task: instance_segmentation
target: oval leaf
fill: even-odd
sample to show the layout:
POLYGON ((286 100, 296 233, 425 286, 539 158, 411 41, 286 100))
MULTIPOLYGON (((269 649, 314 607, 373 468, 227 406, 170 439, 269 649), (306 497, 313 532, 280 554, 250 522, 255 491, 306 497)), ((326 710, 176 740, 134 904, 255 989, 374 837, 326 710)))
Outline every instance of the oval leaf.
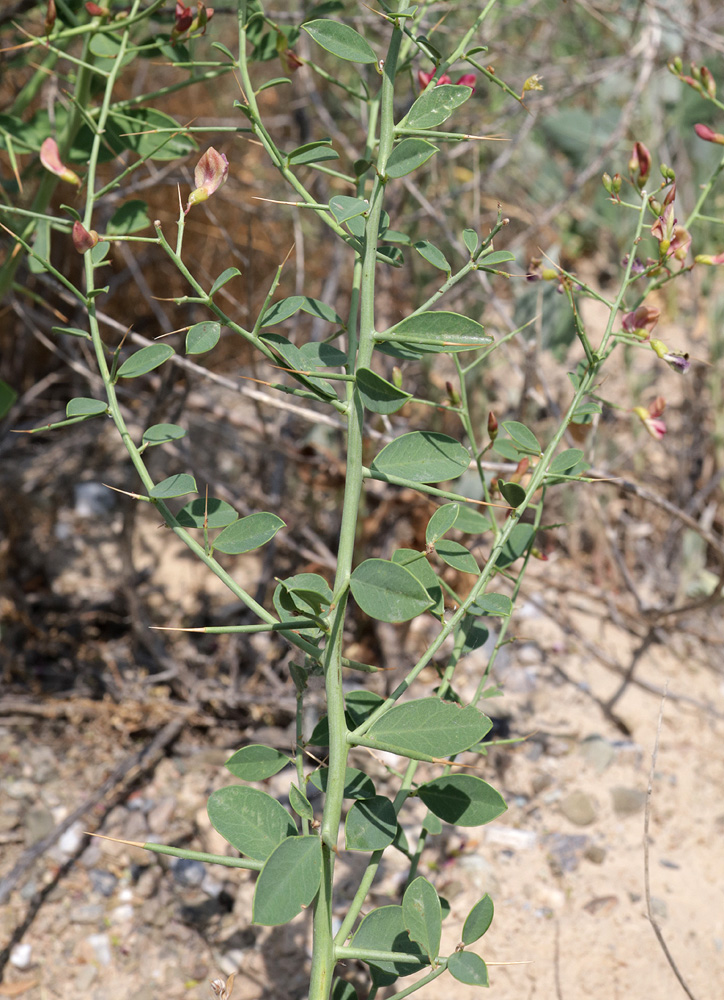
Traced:
POLYGON ((414 249, 426 260, 434 266, 448 273, 451 271, 451 267, 444 255, 435 245, 428 241, 424 240, 413 244, 414 249))
POLYGON ((202 529, 205 525, 209 528, 223 528, 238 520, 238 514, 231 505, 224 501, 214 497, 204 498, 195 499, 184 506, 176 516, 177 521, 184 527, 202 529))
POLYGON ((517 421, 504 421, 502 425, 505 430, 513 441, 520 452, 537 456, 541 454, 541 448, 539 442, 531 430, 525 425, 517 421))
POLYGON ((240 275, 241 271, 235 267, 231 267, 224 270, 214 282, 209 292, 209 296, 213 296, 214 294, 234 277, 240 275))
POLYGON ((246 781, 261 781, 276 774, 292 761, 288 756, 271 747, 257 744, 252 744, 237 751, 226 761, 225 766, 232 775, 246 781))
POLYGON ((428 963, 426 957, 418 944, 410 939, 405 926, 402 909, 400 905, 388 905, 373 910, 365 916, 353 937, 351 943, 356 947, 364 950, 387 951, 410 954, 410 961, 369 961, 376 985, 390 985, 397 977, 411 975, 428 963))
POLYGON ((461 708, 452 703, 429 697, 395 706, 373 724, 361 741, 363 745, 377 746, 381 749, 390 750, 402 755, 417 754, 442 758, 465 751, 483 739, 492 726, 491 721, 473 706, 461 708))
POLYGON ((154 446, 183 438, 186 434, 186 430, 178 425, 167 423, 161 423, 150 426, 143 434, 142 442, 148 446, 154 446))
POLYGON ((193 493, 197 492, 197 486, 194 477, 188 474, 177 474, 166 478, 152 488, 149 494, 149 496, 155 499, 168 499, 185 495, 189 493, 193 493))
POLYGON ((439 507, 432 516, 429 521, 426 530, 426 546, 432 546, 454 526, 460 512, 460 505, 456 503, 450 503, 439 507))
POLYGON ((391 844, 395 837, 397 829, 397 820, 395 810, 391 801, 383 796, 375 796, 370 798, 357 800, 348 812, 345 824, 345 848, 354 851, 369 851, 382 850, 391 844))
POLYGON ((108 403, 105 401, 82 397, 77 397, 68 402, 66 408, 66 417, 88 416, 97 415, 104 413, 108 410, 108 403))
POLYGON ((321 841, 318 836, 295 836, 283 841, 269 856, 257 880, 252 907, 252 919, 254 923, 269 926, 281 925, 289 922, 311 903, 319 888, 322 868, 321 841))
POLYGON ((402 478, 421 483, 429 483, 453 480, 459 477, 469 468, 470 456, 467 450, 456 440, 443 434, 427 431, 414 431, 402 435, 384 447, 374 460, 372 466, 372 471, 402 478))
POLYGON ((430 612, 438 616, 442 616, 444 609, 444 600, 440 580, 430 565, 424 553, 413 549, 404 548, 394 551, 392 561, 406 568, 416 577, 426 590, 432 602, 430 612))
POLYGON ((496 593, 488 593, 480 596, 469 609, 470 614, 507 617, 512 614, 513 606, 511 599, 504 595, 496 593))
POLYGON ((473 91, 471 87, 448 84, 441 84, 424 92, 416 99, 407 115, 401 123, 405 128, 414 129, 426 129, 435 127, 445 122, 455 109, 465 103, 470 97, 473 91))
POLYGON ((133 378, 147 373, 158 367, 175 354, 174 350, 171 346, 162 344, 156 344, 143 348, 131 355, 118 369, 117 376, 121 378, 133 378))
POLYGON ((309 821, 313 820, 314 814, 312 806, 304 793, 299 790, 296 785, 292 783, 289 789, 289 796, 290 806, 298 816, 309 821))
POLYGON ((343 60, 365 64, 377 63, 377 58, 374 52, 362 35, 349 26, 339 21, 324 19, 310 20, 301 26, 311 37, 320 46, 343 60))
POLYGON ((487 968, 484 961, 477 955, 473 953, 464 951, 453 953, 448 960, 448 970, 455 979, 462 983, 475 986, 488 987, 489 983, 487 968))
POLYGON ((411 939, 419 943, 432 962, 439 954, 441 937, 442 917, 441 905, 437 892, 428 880, 421 876, 411 883, 405 891, 402 904, 404 922, 411 939))
POLYGON ((386 175, 391 178, 399 178, 414 171, 432 157, 438 150, 436 146, 426 140, 417 138, 405 138, 393 150, 387 161, 386 168, 386 175))
POLYGON ((495 251, 478 259, 477 265, 479 269, 483 269, 488 266, 492 267, 507 262, 515 260, 515 255, 508 251, 495 251))
POLYGON ((456 352, 486 347, 493 343, 493 338, 485 333, 482 325, 469 317, 449 311, 440 310, 423 312, 406 318, 388 330, 375 335, 376 342, 394 344, 402 342, 416 348, 423 353, 456 352))
POLYGON ((278 516, 267 512, 259 512, 242 518, 226 527, 217 537, 214 543, 214 549, 229 554, 241 554, 260 547, 270 541, 285 524, 278 516))
POLYGON ((449 539, 441 538, 435 544, 435 550, 437 554, 445 563, 458 571, 477 575, 479 572, 479 567, 475 559, 472 555, 462 544, 449 539))
POLYGON ((437 778, 418 787, 418 795, 431 812, 447 823, 463 826, 479 826, 490 822, 506 811, 507 806, 500 793, 480 778, 472 775, 452 774, 437 778))
POLYGON ((576 448, 572 448, 564 451, 554 457, 549 466, 548 472, 551 473, 565 474, 575 467, 583 458, 584 454, 582 450, 576 448))
POLYGON ((478 236, 476 231, 472 229, 464 229, 462 236, 464 242, 471 255, 474 253, 478 246, 479 241, 478 236))
MULTIPOLYGON (((375 796, 375 787, 371 778, 363 772, 353 767, 345 767, 344 798, 359 799, 368 799, 375 796)), ((312 785, 326 794, 329 772, 329 768, 320 768, 312 773, 309 780, 312 785)))
POLYGON ((473 907, 465 921, 462 934, 462 941, 466 946, 472 944, 486 933, 492 922, 494 914, 494 907, 492 899, 487 893, 473 907))
POLYGON ((210 321, 206 321, 194 325, 188 330, 186 340, 186 354, 198 354, 206 352, 214 348, 220 339, 221 331, 221 326, 218 322, 210 321))
POLYGON ((517 508, 525 501, 526 493, 525 489, 518 483, 514 482, 506 482, 502 480, 498 480, 498 487, 501 495, 512 508, 517 508))
POLYGON ((356 377, 356 384, 366 409, 372 412, 388 414, 396 412, 411 398, 411 394, 399 389, 376 373, 369 369, 362 367, 357 370, 356 377))
POLYGON ((336 195, 330 199, 329 204, 330 211, 340 225, 341 224, 351 219, 365 214, 369 208, 369 203, 366 199, 356 198, 340 195, 336 195))
POLYGON ((535 534, 535 529, 532 525, 524 523, 519 523, 514 526, 509 537, 497 558, 496 562, 496 566, 501 569, 506 568, 524 554, 530 544, 531 544, 535 534))
POLYGON ((371 617, 377 620, 393 623, 398 623, 408 621, 427 610, 432 603, 427 592, 411 572, 393 562, 381 559, 368 559, 359 565, 351 575, 350 587, 355 600, 361 609, 371 617))
POLYGON ((296 827, 290 815, 277 800, 266 793, 248 786, 229 786, 214 791, 208 800, 207 809, 209 820, 217 831, 233 846, 243 854, 255 860, 264 861, 285 838, 292 837, 296 834, 296 827))

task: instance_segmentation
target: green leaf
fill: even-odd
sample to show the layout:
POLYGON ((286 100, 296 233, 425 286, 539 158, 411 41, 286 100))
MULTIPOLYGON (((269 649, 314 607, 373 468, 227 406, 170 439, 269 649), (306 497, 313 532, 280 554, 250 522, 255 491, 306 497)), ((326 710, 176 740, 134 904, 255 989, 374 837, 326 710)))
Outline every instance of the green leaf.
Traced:
POLYGON ((475 252, 478 246, 479 240, 477 232, 472 229, 465 229, 462 235, 465 245, 471 255, 475 252))
POLYGON ((109 235, 128 235, 151 226, 151 222, 148 216, 148 205, 141 199, 132 199, 120 206, 114 213, 105 228, 105 232, 109 235))
POLYGON ((421 876, 415 879, 405 890, 402 905, 404 923, 411 939, 420 944, 432 963, 436 959, 439 953, 441 938, 442 918, 441 905, 437 892, 428 880, 421 876))
POLYGON ((354 729, 360 725, 385 701, 380 695, 368 690, 362 689, 349 692, 345 698, 346 715, 350 728, 354 729))
POLYGON ((169 499, 197 492, 197 487, 196 482, 193 476, 186 474, 176 474, 166 478, 154 486, 149 493, 150 497, 156 499, 169 499))
MULTIPOLYGON (((345 767, 344 798, 359 799, 369 799, 375 797, 376 791, 372 779, 365 773, 353 767, 345 767)), ((324 767, 314 771, 310 777, 310 783, 326 794, 329 774, 329 768, 324 767)))
POLYGON ((311 804, 304 793, 292 782, 289 789, 289 796, 290 806, 298 816, 309 821, 313 820, 314 816, 314 812, 311 804))
POLYGON ((351 983, 336 977, 333 982, 332 990, 330 1000, 359 1000, 358 995, 354 987, 351 983))
POLYGON ((459 514, 455 525, 456 529, 466 534, 481 534, 491 529, 492 525, 488 516, 466 505, 461 505, 459 514))
POLYGON ((437 541, 434 547, 437 554, 445 563, 458 571, 477 575, 479 572, 479 567, 475 559, 465 546, 452 540, 442 538, 437 541))
POLYGON ((12 407, 17 399, 17 392, 6 382, 0 379, 0 419, 4 418, 12 407))
POLYGON ((287 164, 291 166, 299 166, 313 163, 339 159, 339 154, 331 147, 331 139, 325 139, 307 143, 298 147, 287 154, 286 155, 287 164))
POLYGON ((348 812, 345 824, 345 845, 347 850, 358 851, 369 851, 382 850, 391 844, 396 834, 397 820, 393 803, 383 796, 376 795, 370 798, 357 800, 348 812))
POLYGON ((566 474, 576 466, 584 457, 582 449, 572 448, 563 451, 554 457, 548 469, 549 474, 566 474))
POLYGON ((356 384, 366 409, 372 412, 388 414, 396 412, 411 398, 411 394, 399 389, 376 373, 369 369, 360 366, 356 374, 356 384))
POLYGON ((463 951, 453 953, 449 958, 447 967, 453 978, 464 984, 483 987, 489 987, 488 971, 484 961, 477 954, 463 951))
POLYGON ((300 373, 307 370, 304 357, 298 348, 285 337, 279 334, 267 333, 262 338, 263 342, 269 345, 281 359, 286 367, 292 372, 298 381, 321 396, 328 398, 336 398, 336 394, 323 379, 306 376, 300 373))
POLYGON ((514 526, 509 537, 497 558, 496 563, 497 568, 503 569, 510 565, 523 555, 531 543, 535 535, 535 529, 532 525, 524 523, 519 523, 514 526))
POLYGON ((234 776, 245 781, 262 781, 274 775, 292 762, 290 757, 271 747, 258 744, 252 744, 238 750, 227 760, 224 766, 234 776))
POLYGON ((430 811, 447 823, 468 827, 483 825, 492 821, 506 811, 507 805, 498 791, 477 776, 463 774, 452 774, 437 778, 418 787, 417 794, 430 811))
POLYGON ((295 575, 284 580, 280 581, 274 596, 274 604, 281 616, 283 612, 287 614, 307 616, 311 614, 318 615, 327 610, 333 599, 333 593, 326 580, 318 574, 305 573, 295 575))
POLYGON ((428 811, 423 821, 422 828, 434 836, 441 834, 443 829, 443 826, 440 820, 432 813, 428 811))
POLYGON ((485 894, 472 908, 465 921, 462 934, 462 941, 465 946, 472 944, 484 935, 491 925, 494 914, 494 907, 493 902, 489 895, 485 894))
POLYGON ((252 923, 273 926, 288 923, 311 903, 319 888, 322 868, 321 841, 319 837, 310 835, 293 837, 283 841, 269 856, 257 880, 252 907, 252 923))
POLYGON ((525 500, 526 496, 526 491, 519 483, 513 482, 506 482, 502 480, 498 480, 498 487, 502 496, 511 507, 516 508, 520 506, 525 500))
POLYGON ((413 244, 413 248, 426 260, 434 266, 448 273, 451 271, 451 267, 444 255, 435 245, 424 239, 413 244))
POLYGON ((403 567, 387 560, 372 558, 364 561, 353 571, 350 582, 350 590, 360 609, 374 619, 392 623, 400 623, 410 620, 428 609, 432 602, 427 592, 412 573, 403 567))
POLYGON ((583 418, 599 414, 603 411, 600 403, 594 400, 589 400, 579 405, 572 416, 572 422, 585 422, 583 418))
POLYGON ((438 758, 443 758, 465 751, 482 739, 491 728, 492 722, 472 705, 462 708, 452 703, 429 697, 396 705, 372 725, 361 741, 364 746, 368 744, 403 755, 422 754, 438 758))
POLYGON ((393 150, 387 161, 386 168, 386 175, 390 178, 400 178, 414 171, 432 157, 438 150, 436 146, 426 140, 417 138, 405 138, 393 150))
POLYGON ((89 340, 92 340, 90 333, 81 329, 73 327, 53 326, 50 331, 55 334, 73 336, 89 340))
POLYGON ((371 471, 403 478, 420 483, 429 483, 453 480, 459 477, 469 468, 470 456, 467 450, 458 442, 446 435, 429 431, 413 431, 402 435, 385 446, 372 463, 371 471))
POLYGON ((351 942, 355 947, 363 950, 390 951, 410 954, 410 961, 369 961, 375 985, 390 985, 397 977, 411 975, 427 964, 427 959, 417 943, 411 940, 406 930, 401 905, 388 905, 373 910, 366 915, 353 937, 351 942))
MULTIPOLYGON (((111 130, 119 138, 123 148, 132 149, 141 159, 148 160, 167 161, 176 160, 198 150, 198 144, 189 136, 184 134, 184 127, 169 115, 152 108, 141 108, 132 110, 111 110, 105 132, 111 130), (162 132, 155 132, 156 128, 166 130, 162 132)), ((80 135, 76 141, 80 143, 80 135)))
POLYGON ((186 434, 186 430, 178 425, 167 423, 161 423, 150 426, 144 433, 141 441, 148 446, 155 446, 175 440, 183 438, 186 434))
POLYGON ((460 629, 465 637, 460 653, 461 658, 478 649, 484 646, 489 637, 489 629, 471 617, 466 617, 460 625, 460 629))
POLYGON ((241 271, 235 267, 231 267, 224 270, 217 278, 214 282, 209 292, 209 297, 211 297, 233 278, 236 276, 241 275, 241 271))
POLYGON ((77 397, 68 402, 66 408, 66 417, 89 416, 98 415, 107 412, 108 408, 108 402, 91 398, 77 397))
POLYGON ((212 497, 202 497, 194 500, 185 505, 176 516, 177 520, 183 527, 201 529, 205 526, 212 529, 225 527, 238 520, 238 514, 231 505, 220 499, 212 497))
POLYGON ((486 593, 477 598, 473 605, 468 609, 470 614, 507 617, 512 614, 513 606, 511 599, 504 595, 496 593, 486 593))
POLYGON ((415 578, 419 580, 429 595, 432 605, 429 609, 432 614, 441 617, 445 607, 440 578, 427 560, 424 552, 419 552, 415 549, 396 549, 392 554, 392 561, 410 571, 415 578))
POLYGON ((504 421, 502 425, 505 430, 513 441, 520 452, 527 454, 538 456, 541 454, 542 449, 537 439, 533 433, 527 426, 517 421, 504 421))
POLYGON ((422 312, 405 318, 399 323, 385 331, 376 333, 375 340, 378 344, 388 344, 392 347, 402 343, 422 355, 428 353, 450 353, 487 347, 493 342, 493 338, 485 333, 482 325, 469 317, 453 312, 439 310, 422 312))
POLYGON ((347 25, 339 21, 318 19, 306 22, 301 26, 317 44, 339 58, 348 61, 365 64, 377 63, 376 55, 363 36, 347 25))
POLYGON ((206 321, 195 324, 188 330, 186 340, 186 354, 200 354, 208 351, 215 347, 220 338, 221 332, 221 326, 218 322, 212 321, 206 321))
POLYGON ((521 453, 515 443, 509 438, 504 438, 499 436, 494 443, 494 450, 503 457, 516 463, 520 460, 521 453))
POLYGON ((329 202, 329 210, 340 225, 352 219, 363 215, 369 210, 369 203, 367 199, 356 198, 340 195, 334 195, 329 202))
POLYGON ((460 505, 456 503, 451 503, 440 506, 431 517, 427 525, 425 538, 427 546, 434 546, 436 542, 446 534, 456 523, 460 510, 460 505))
POLYGON ((258 512, 242 518, 226 527, 217 537, 214 542, 214 550, 228 554, 241 554, 258 548, 270 541, 285 524, 279 516, 266 512, 258 512))
POLYGON ((515 255, 508 251, 496 251, 478 258, 477 267, 480 269, 496 266, 503 263, 515 260, 515 255))
POLYGON ((161 365, 175 354, 174 350, 171 346, 162 344, 156 344, 143 348, 131 355, 119 368, 117 374, 121 378, 134 378, 150 372, 161 365))
POLYGON ((94 246, 90 251, 91 257, 94 267, 99 266, 105 260, 110 248, 110 243, 106 241, 101 241, 94 246))
POLYGON ((454 110, 466 102, 471 96, 473 91, 471 87, 448 84, 440 84, 431 89, 424 92, 416 99, 400 126, 409 129, 419 129, 423 130, 439 126, 450 117, 454 110))
POLYGON ((284 839, 295 836, 296 828, 292 818, 279 802, 266 793, 247 786, 227 786, 213 792, 208 801, 207 808, 209 819, 216 830, 233 846, 243 854, 255 860, 264 861, 284 839))
POLYGON ((347 363, 347 354, 339 349, 328 343, 312 341, 302 345, 299 350, 307 366, 313 368, 346 367, 347 363))

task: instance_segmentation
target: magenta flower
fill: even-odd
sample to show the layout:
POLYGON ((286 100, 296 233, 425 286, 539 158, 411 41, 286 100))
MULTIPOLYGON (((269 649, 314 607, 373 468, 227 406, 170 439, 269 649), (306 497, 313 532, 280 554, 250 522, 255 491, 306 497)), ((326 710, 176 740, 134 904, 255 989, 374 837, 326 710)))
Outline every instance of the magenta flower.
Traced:
POLYGON ((98 233, 94 230, 87 231, 81 222, 77 221, 73 223, 72 238, 75 249, 78 253, 83 254, 94 247, 98 242, 99 238, 98 233))
POLYGON ((639 337, 642 339, 647 339, 658 321, 660 314, 660 310, 655 307, 641 305, 635 310, 624 315, 622 322, 622 326, 624 331, 639 337))
MULTIPOLYGON (((419 69, 418 74, 418 81, 421 91, 426 88, 434 77, 435 71, 425 72, 419 69)), ((462 86, 469 86, 474 92, 476 80, 475 74, 469 73, 460 76, 455 85, 462 86)), ((448 74, 444 74, 436 80, 435 85, 438 86, 445 84, 451 84, 452 81, 448 74)))
POLYGON ((185 214, 195 205, 206 200, 224 184, 228 176, 229 166, 227 158, 223 153, 219 153, 214 147, 209 147, 198 162, 194 172, 195 190, 191 192, 185 210, 185 214))
POLYGON ((649 342, 651 347, 660 359, 664 360, 671 368, 679 374, 686 374, 689 370, 691 364, 689 359, 689 355, 669 351, 666 345, 660 340, 653 339, 649 342))
POLYGON ((637 415, 642 422, 647 432, 656 440, 661 440, 666 433, 667 428, 664 421, 661 417, 666 403, 662 397, 658 397, 648 408, 641 406, 633 408, 633 413, 637 415))
POLYGON ((45 169, 68 182, 80 186, 81 181, 77 174, 62 163, 56 141, 52 138, 48 136, 43 142, 40 149, 40 160, 45 169))

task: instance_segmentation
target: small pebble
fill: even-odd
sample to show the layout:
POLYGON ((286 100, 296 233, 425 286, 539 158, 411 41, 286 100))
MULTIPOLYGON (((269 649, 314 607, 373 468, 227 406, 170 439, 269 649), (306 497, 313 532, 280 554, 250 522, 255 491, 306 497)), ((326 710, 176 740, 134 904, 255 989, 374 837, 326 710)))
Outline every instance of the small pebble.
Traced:
POLYGON ((207 873, 207 867, 201 861, 179 858, 175 858, 171 860, 170 867, 176 881, 180 884, 189 887, 193 887, 201 885, 207 873))
POLYGON ((72 923, 79 924, 92 924, 102 922, 105 915, 105 909, 102 903, 96 904, 86 904, 74 907, 71 912, 70 918, 72 923))
POLYGON ((111 964, 112 956, 111 944, 109 936, 104 933, 90 935, 87 939, 87 942, 91 947, 96 960, 100 965, 106 966, 111 964))
POLYGON ((108 871, 100 869, 92 868, 88 870, 88 875, 93 889, 105 897, 111 896, 115 890, 118 881, 117 877, 108 871))
POLYGON ((552 834, 546 840, 550 865, 555 874, 561 874, 575 871, 579 867, 580 861, 589 843, 589 838, 585 835, 552 834))
POLYGON ((534 848, 537 843, 537 834, 533 831, 523 830, 496 824, 488 824, 485 829, 486 843, 518 849, 528 850, 534 848))
POLYGON ((12 965, 19 969, 24 970, 29 968, 32 962, 32 946, 27 943, 17 943, 12 948, 10 954, 10 961, 12 965))
POLYGON ((569 821, 578 826, 587 826, 594 822, 596 818, 596 809, 590 797, 582 791, 574 791, 564 798, 559 805, 564 815, 569 821))
POLYGON ((80 849, 82 845, 84 837, 84 828, 82 823, 79 821, 70 826, 61 836, 58 840, 57 845, 58 849, 65 857, 69 858, 76 854, 80 849))
POLYGON ((646 799, 646 792, 638 789, 634 789, 618 786, 611 789, 611 795, 614 811, 617 816, 625 816, 638 812, 643 809, 646 799))

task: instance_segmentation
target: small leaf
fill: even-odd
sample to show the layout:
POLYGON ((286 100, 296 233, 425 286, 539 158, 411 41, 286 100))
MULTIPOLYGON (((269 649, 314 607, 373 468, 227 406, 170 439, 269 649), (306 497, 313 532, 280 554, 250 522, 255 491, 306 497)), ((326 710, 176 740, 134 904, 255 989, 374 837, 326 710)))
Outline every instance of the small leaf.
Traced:
POLYGON ((241 271, 235 267, 231 267, 224 270, 214 282, 209 292, 209 297, 213 297, 215 293, 221 289, 226 284, 235 276, 241 275, 241 271))
POLYGON ((471 617, 466 617, 460 625, 460 629, 465 637, 460 653, 461 658, 478 649, 483 647, 488 640, 489 636, 489 630, 471 617))
POLYGON ((461 505, 459 514, 455 524, 456 529, 466 534, 481 534, 491 529, 491 525, 489 517, 466 505, 461 505))
POLYGON ((503 457, 516 463, 520 460, 521 453, 515 443, 510 439, 499 436, 496 440, 494 446, 494 450, 503 457))
POLYGON ((392 961, 376 960, 367 962, 371 967, 373 979, 376 985, 389 985, 399 976, 408 976, 420 970, 428 961, 417 943, 411 940, 405 927, 402 909, 400 905, 389 905, 374 909, 365 916, 354 935, 351 942, 355 947, 363 950, 390 951, 410 954, 410 961, 392 961))
POLYGON ((578 464, 583 459, 584 455, 582 450, 576 448, 572 448, 563 451, 554 457, 547 471, 551 474, 566 474, 578 464))
POLYGON ((417 350, 420 354, 445 352, 450 353, 487 347, 493 342, 493 338, 485 333, 482 325, 466 316, 448 311, 441 310, 423 312, 407 317, 386 331, 375 334, 375 342, 393 345, 403 343, 417 350))
POLYGON ((473 605, 468 609, 470 614, 506 617, 512 615, 513 605, 511 599, 504 595, 496 593, 486 593, 477 598, 473 605))
POLYGON ((423 130, 436 127, 446 121, 457 107, 465 103, 471 96, 473 91, 471 87, 448 84, 439 84, 432 89, 427 90, 416 99, 405 118, 401 121, 400 126, 410 129, 419 129, 423 130))
POLYGON ((440 580, 423 553, 413 549, 401 548, 393 552, 392 561, 406 568, 416 577, 426 590, 432 603, 429 611, 439 617, 443 615, 444 608, 444 600, 440 580))
POLYGON ((458 571, 477 575, 479 572, 479 567, 475 559, 469 551, 461 544, 452 540, 443 538, 438 540, 434 547, 437 554, 445 563, 458 571))
POLYGON ((413 248, 426 260, 434 266, 448 273, 451 271, 451 267, 444 255, 435 245, 428 241, 422 240, 413 244, 413 248))
POLYGON ((218 322, 210 321, 206 321, 195 324, 188 330, 186 340, 186 354, 200 354, 208 351, 215 347, 220 338, 221 332, 221 326, 218 322))
POLYGON ((396 705, 372 725, 361 741, 363 745, 385 745, 380 749, 389 749, 402 755, 421 753, 428 756, 443 758, 465 751, 483 739, 492 726, 491 721, 473 706, 461 708, 454 704, 431 697, 396 705))
POLYGON ((405 138, 393 150, 387 161, 386 168, 386 175, 390 178, 399 178, 413 172, 439 151, 436 146, 426 140, 415 138, 405 138))
POLYGON ((167 423, 161 423, 150 426, 144 433, 142 440, 145 445, 154 446, 183 438, 186 434, 186 430, 178 425, 167 423))
POLYGON ((308 368, 346 367, 348 359, 346 353, 328 343, 314 341, 304 344, 298 349, 308 368))
POLYGON ((405 890, 402 905, 404 922, 411 939, 419 943, 428 956, 431 962, 437 958, 440 948, 442 921, 441 905, 437 892, 429 881, 420 875, 405 890))
POLYGON ((89 332, 81 329, 73 327, 53 326, 50 331, 55 334, 72 336, 90 340, 92 339, 89 332))
POLYGON ((366 409, 372 412, 388 414, 396 412, 411 398, 411 394, 399 389, 376 373, 369 369, 360 366, 356 374, 356 384, 366 409))
POLYGON ((324 380, 300 374, 299 373, 305 371, 305 360, 300 350, 285 337, 279 334, 267 333, 262 338, 263 342, 269 345, 294 374, 295 378, 305 386, 314 391, 319 395, 328 398, 336 398, 336 394, 324 380))
POLYGON ((505 421, 502 425, 505 430, 510 436, 520 452, 527 454, 538 456, 541 454, 542 449, 537 439, 527 426, 517 421, 505 421))
POLYGON ((193 476, 186 474, 177 474, 166 478, 152 488, 149 494, 149 496, 155 499, 168 499, 185 495, 191 493, 197 492, 196 482, 193 476))
POLYGON ((498 480, 498 487, 502 496, 511 507, 516 508, 520 506, 525 500, 526 496, 526 491, 519 483, 513 482, 506 482, 502 480, 498 480))
POLYGON ((331 139, 326 139, 307 143, 293 150, 286 155, 287 164, 291 166, 299 166, 323 161, 339 159, 339 155, 331 146, 331 139))
POLYGON ((126 202, 115 211, 105 228, 105 232, 109 235, 127 235, 152 226, 148 214, 148 206, 143 200, 133 199, 126 202))
POLYGON ((353 218, 364 215, 369 210, 369 203, 366 199, 356 198, 340 195, 334 195, 329 202, 329 207, 330 211, 338 223, 341 224, 346 222, 353 218))
POLYGON ((17 399, 17 393, 5 380, 0 380, 0 419, 4 418, 12 407, 17 399))
POLYGON ((339 58, 348 61, 365 64, 377 63, 376 55, 363 36, 348 25, 338 21, 318 19, 306 22, 301 26, 317 44, 339 58))
POLYGON ((285 524, 278 516, 267 512, 259 512, 244 517, 225 528, 214 541, 214 549, 227 554, 241 554, 258 548, 270 541, 285 524))
POLYGON ((477 232, 472 229, 465 229, 462 234, 465 245, 471 255, 474 253, 478 246, 479 240, 477 232))
POLYGON ((462 934, 462 941, 466 946, 472 944, 484 935, 491 925, 494 914, 494 907, 493 902, 489 895, 485 894, 472 908, 465 921, 462 934))
POLYGON ((176 516, 177 521, 184 527, 201 529, 205 526, 212 529, 225 527, 238 520, 238 514, 231 505, 224 501, 213 497, 195 499, 184 506, 176 516))
POLYGON ((460 512, 460 505, 456 503, 451 503, 440 506, 431 517, 427 525, 425 538, 427 546, 432 546, 454 526, 460 512))
POLYGON ((82 397, 77 397, 68 402, 66 408, 66 417, 88 416, 97 415, 107 412, 108 408, 108 403, 106 401, 82 397))
POLYGON ((383 703, 384 699, 374 692, 362 689, 349 692, 346 696, 345 701, 346 716, 351 729, 357 728, 383 703))
POLYGON ((489 987, 488 971, 484 961, 476 954, 465 951, 453 953, 448 960, 448 970, 457 981, 468 985, 484 987, 489 987))
POLYGON ((397 438, 384 447, 374 460, 371 467, 373 471, 402 478, 421 483, 429 483, 453 480, 462 475, 469 468, 470 456, 467 450, 458 442, 444 434, 428 431, 412 431, 397 438))
POLYGON ((313 820, 314 816, 314 811, 309 801, 304 793, 300 791, 294 783, 290 783, 289 796, 290 806, 298 816, 309 821, 313 820))
POLYGON ((496 563, 497 568, 504 569, 522 556, 532 542, 535 535, 535 529, 531 524, 521 523, 514 526, 509 537, 497 558, 496 563))
POLYGON ((484 781, 474 775, 452 774, 437 778, 418 787, 417 793, 427 808, 445 822, 466 827, 483 825, 492 821, 506 811, 507 806, 500 793, 484 781))
POLYGON ((289 922, 311 903, 319 888, 322 868, 321 841, 318 836, 294 836, 285 840, 269 855, 257 880, 252 907, 252 919, 254 923, 269 926, 277 926, 289 922))
POLYGON ((226 786, 213 792, 208 801, 207 808, 209 819, 215 829, 233 846, 243 854, 255 860, 265 861, 276 847, 286 838, 296 835, 296 827, 290 815, 277 800, 266 793, 249 786, 226 786))
POLYGON ((410 620, 428 609, 432 603, 428 594, 413 574, 403 567, 389 561, 375 558, 366 560, 357 567, 352 574, 350 584, 352 594, 359 607, 373 619, 393 623, 398 623, 410 620))
POLYGON ((354 851, 369 851, 382 850, 391 844, 396 834, 397 822, 395 810, 391 801, 383 796, 375 796, 370 798, 357 800, 348 812, 345 824, 345 848, 354 851))
POLYGON ((117 376, 121 378, 134 378, 150 372, 161 365, 176 353, 171 346, 162 344, 155 344, 143 348, 131 355, 118 369, 117 376))
MULTIPOLYGON (((372 779, 365 773, 353 767, 345 767, 344 798, 359 799, 369 799, 375 796, 376 792, 372 779)), ((325 767, 314 771, 310 777, 310 783, 326 794, 329 774, 329 769, 325 767)))
POLYGON ((292 762, 290 757, 271 747, 258 744, 253 744, 242 748, 234 753, 226 762, 224 766, 234 776, 245 781, 262 781, 274 775, 292 762))
POLYGON ((480 269, 496 266, 503 263, 515 260, 515 255, 508 251, 496 251, 478 258, 477 267, 480 269))
POLYGON ((352 983, 346 981, 336 977, 333 982, 332 990, 330 1000, 359 1000, 358 995, 352 983))

